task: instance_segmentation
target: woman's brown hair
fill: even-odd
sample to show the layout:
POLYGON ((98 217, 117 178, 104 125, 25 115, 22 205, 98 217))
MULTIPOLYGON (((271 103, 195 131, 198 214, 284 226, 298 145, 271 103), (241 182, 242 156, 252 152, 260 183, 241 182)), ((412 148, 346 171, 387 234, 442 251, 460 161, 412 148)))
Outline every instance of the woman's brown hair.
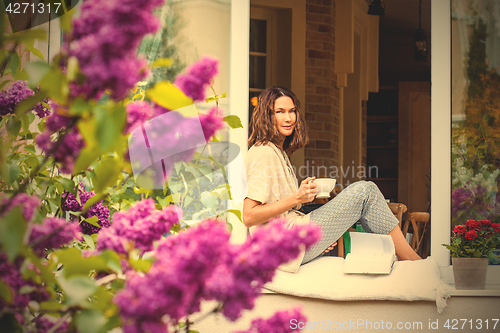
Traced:
POLYGON ((271 142, 278 146, 281 138, 281 135, 275 125, 275 114, 274 110, 275 102, 278 98, 285 96, 291 98, 294 104, 296 113, 296 119, 295 128, 292 134, 284 139, 283 149, 288 155, 305 146, 309 141, 307 126, 300 113, 300 103, 295 94, 286 88, 276 86, 268 88, 259 95, 257 104, 254 109, 251 119, 250 126, 250 136, 248 142, 249 147, 256 145, 262 145, 271 142))

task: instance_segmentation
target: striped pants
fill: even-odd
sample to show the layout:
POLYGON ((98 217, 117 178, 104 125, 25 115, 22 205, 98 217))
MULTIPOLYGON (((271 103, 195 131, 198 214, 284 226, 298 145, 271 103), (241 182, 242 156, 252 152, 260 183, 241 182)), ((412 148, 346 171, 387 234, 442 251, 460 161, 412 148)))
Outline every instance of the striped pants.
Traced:
POLYGON ((304 264, 319 256, 325 249, 336 241, 343 235, 346 230, 358 221, 360 221, 365 231, 380 234, 388 234, 399 222, 394 215, 387 204, 384 197, 374 182, 366 181, 358 181, 348 186, 333 199, 324 205, 310 213, 310 221, 320 226, 323 234, 322 238, 306 252, 302 264, 304 264))

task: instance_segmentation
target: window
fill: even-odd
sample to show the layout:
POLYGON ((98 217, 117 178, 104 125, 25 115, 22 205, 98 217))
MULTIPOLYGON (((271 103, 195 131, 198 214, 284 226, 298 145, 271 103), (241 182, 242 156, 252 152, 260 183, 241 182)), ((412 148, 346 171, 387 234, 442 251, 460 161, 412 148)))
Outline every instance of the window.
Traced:
MULTIPOLYGON (((453 274, 451 268, 449 251, 440 244, 450 242, 450 233, 453 219, 452 212, 452 198, 451 194, 453 174, 452 162, 452 134, 461 122, 466 121, 464 115, 460 116, 455 109, 459 104, 452 100, 452 89, 456 89, 458 85, 454 84, 456 77, 456 73, 452 73, 452 51, 460 35, 452 34, 454 15, 451 10, 455 4, 463 2, 460 0, 435 2, 431 2, 433 47, 432 58, 432 77, 431 106, 432 110, 431 127, 431 143, 432 147, 431 160, 432 178, 431 182, 432 230, 431 249, 432 255, 439 265, 444 279, 449 283, 453 283, 453 274), (456 127, 451 127, 454 121, 456 127)), ((500 266, 490 266, 488 269, 487 288, 499 288, 498 274, 500 273, 500 266)), ((494 1, 484 1, 497 6, 494 1)), ((477 4, 483 0, 473 2, 477 4)))

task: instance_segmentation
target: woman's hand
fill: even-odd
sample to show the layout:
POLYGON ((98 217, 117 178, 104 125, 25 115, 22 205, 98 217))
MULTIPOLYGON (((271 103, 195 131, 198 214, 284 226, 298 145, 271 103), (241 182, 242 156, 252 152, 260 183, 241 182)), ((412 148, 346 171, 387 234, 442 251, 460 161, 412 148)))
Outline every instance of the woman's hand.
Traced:
POLYGON ((336 242, 330 246, 321 253, 324 254, 328 252, 329 252, 334 249, 337 244, 337 242, 336 242))
POLYGON ((315 177, 309 177, 302 181, 298 190, 296 193, 296 198, 300 203, 304 203, 313 201, 317 193, 317 185, 318 184, 314 183, 315 177))

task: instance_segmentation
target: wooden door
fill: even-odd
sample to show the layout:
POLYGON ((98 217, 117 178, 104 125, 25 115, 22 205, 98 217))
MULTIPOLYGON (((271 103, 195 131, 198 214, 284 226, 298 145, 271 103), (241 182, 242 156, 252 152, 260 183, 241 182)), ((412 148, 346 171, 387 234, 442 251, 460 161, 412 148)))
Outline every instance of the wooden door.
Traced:
MULTIPOLYGON (((398 171, 398 193, 399 201, 406 204, 408 208, 408 212, 413 212, 417 211, 428 212, 430 208, 430 120, 431 116, 430 109, 430 82, 399 82, 399 140, 398 157, 399 164, 398 171)), ((442 126, 450 126, 446 124, 442 126)))

